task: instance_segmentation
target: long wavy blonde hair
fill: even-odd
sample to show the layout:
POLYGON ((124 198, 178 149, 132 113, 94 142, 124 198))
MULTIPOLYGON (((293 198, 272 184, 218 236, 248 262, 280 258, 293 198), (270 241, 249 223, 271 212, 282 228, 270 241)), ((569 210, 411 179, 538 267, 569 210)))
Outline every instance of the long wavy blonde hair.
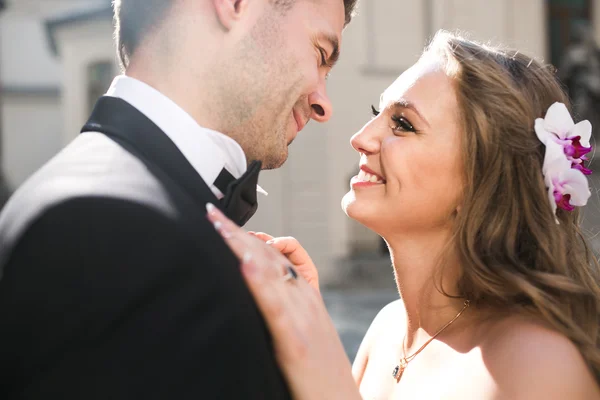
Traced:
POLYGON ((468 298, 474 303, 505 309, 515 309, 535 315, 566 336, 577 346, 600 383, 600 277, 598 263, 581 233, 579 212, 557 211, 558 225, 550 208, 542 171, 544 147, 535 134, 534 120, 541 117, 554 102, 562 102, 570 108, 569 101, 552 68, 515 51, 487 46, 444 31, 439 31, 425 51, 424 56, 439 58, 455 85, 464 135, 462 141, 465 179, 464 200, 456 219, 453 245, 460 255, 463 269, 459 285, 460 296, 468 298))

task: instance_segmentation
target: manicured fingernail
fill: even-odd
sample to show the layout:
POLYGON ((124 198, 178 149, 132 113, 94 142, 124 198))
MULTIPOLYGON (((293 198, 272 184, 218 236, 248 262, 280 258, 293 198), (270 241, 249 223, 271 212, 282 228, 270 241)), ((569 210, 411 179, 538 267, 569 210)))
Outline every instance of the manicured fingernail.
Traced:
POLYGON ((268 241, 267 240, 266 244, 270 245, 274 243, 275 242, 273 239, 268 241))
POLYGON ((216 207, 211 203, 207 203, 206 206, 207 213, 212 215, 216 209, 216 207))
POLYGON ((215 221, 213 224, 214 227, 216 231, 220 233, 223 238, 227 239, 231 237, 231 233, 224 229, 223 224, 219 221, 215 221))

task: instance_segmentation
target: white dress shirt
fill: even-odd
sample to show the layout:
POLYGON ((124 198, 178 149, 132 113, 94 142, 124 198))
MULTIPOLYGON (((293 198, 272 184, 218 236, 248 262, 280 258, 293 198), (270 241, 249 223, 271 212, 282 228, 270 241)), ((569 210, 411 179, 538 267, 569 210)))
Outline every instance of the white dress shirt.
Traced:
MULTIPOLYGON (((236 179, 245 173, 247 166, 246 157, 240 145, 233 139, 219 132, 202 127, 185 111, 173 101, 152 87, 136 79, 121 74, 114 79, 106 95, 122 99, 134 107, 147 117, 167 135, 220 200, 224 194, 214 186, 214 182, 223 168, 227 169, 236 179)), ((258 192, 266 194, 261 188, 257 187, 258 192)))

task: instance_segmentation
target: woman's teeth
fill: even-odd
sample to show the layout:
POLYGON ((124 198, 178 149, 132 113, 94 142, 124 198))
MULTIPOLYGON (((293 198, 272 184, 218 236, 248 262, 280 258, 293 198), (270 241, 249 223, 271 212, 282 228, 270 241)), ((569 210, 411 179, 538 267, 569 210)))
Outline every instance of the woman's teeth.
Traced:
POLYGON ((381 178, 376 175, 375 175, 368 173, 361 169, 359 172, 357 177, 359 181, 363 182, 380 183, 384 183, 384 182, 381 178))

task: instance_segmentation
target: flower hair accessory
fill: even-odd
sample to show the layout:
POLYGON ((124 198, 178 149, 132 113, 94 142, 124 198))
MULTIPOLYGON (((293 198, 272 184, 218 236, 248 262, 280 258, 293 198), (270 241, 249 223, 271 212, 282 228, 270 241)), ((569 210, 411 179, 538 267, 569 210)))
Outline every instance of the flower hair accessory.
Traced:
POLYGON ((592 127, 589 121, 585 120, 575 124, 565 105, 557 102, 548 109, 545 118, 538 118, 535 122, 535 131, 540 141, 546 146, 546 150, 543 165, 543 172, 551 208, 554 215, 558 207, 571 212, 575 206, 585 206, 591 194, 586 176, 593 172, 583 164, 588 160, 587 155, 592 149, 589 142, 591 137, 592 127))

